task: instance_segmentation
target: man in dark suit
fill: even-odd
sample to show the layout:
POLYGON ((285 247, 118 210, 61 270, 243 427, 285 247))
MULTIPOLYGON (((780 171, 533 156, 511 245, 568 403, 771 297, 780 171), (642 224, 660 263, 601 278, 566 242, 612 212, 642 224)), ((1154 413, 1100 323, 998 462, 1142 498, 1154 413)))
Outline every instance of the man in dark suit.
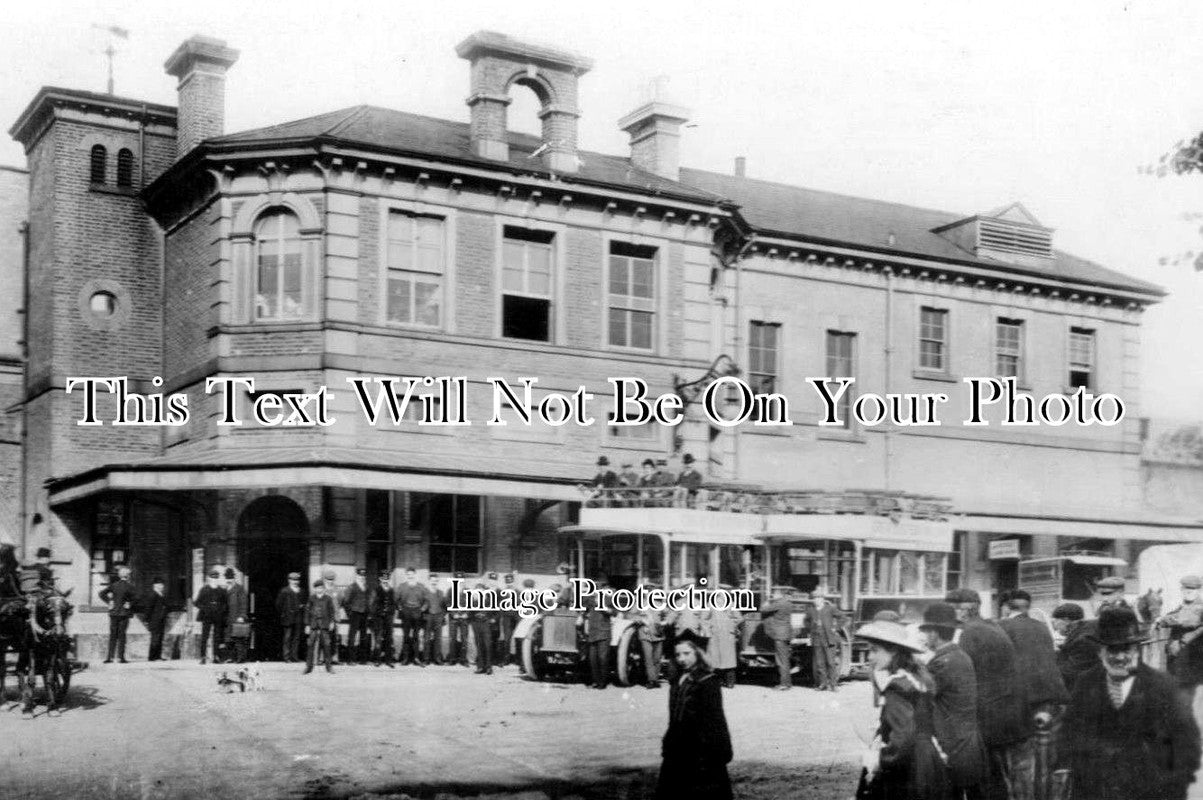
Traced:
POLYGON ((284 663, 292 663, 299 660, 299 650, 304 623, 305 601, 300 588, 300 572, 291 572, 288 576, 288 585, 282 588, 276 597, 276 607, 283 633, 283 643, 282 648, 284 663))
POLYGON ((347 587, 343 595, 341 606, 346 613, 348 621, 347 654, 347 664, 367 663, 364 653, 364 644, 367 637, 367 607, 366 568, 357 568, 353 583, 347 587))
MULTIPOLYGON (((471 628, 470 612, 463 610, 449 610, 449 627, 450 649, 449 660, 453 663, 468 667, 468 645, 471 628)), ((464 574, 456 572, 455 577, 463 581, 460 585, 462 589, 470 588, 464 580, 464 574)), ((449 594, 449 605, 454 604, 455 598, 449 594)))
POLYGON ((1097 643, 1089 635, 1089 630, 1085 624, 1083 608, 1075 603, 1063 603, 1055 609, 1052 615, 1054 628, 1063 639, 1056 655, 1058 667, 1067 691, 1071 692, 1079 676, 1094 667, 1098 662, 1097 643))
POLYGON ((326 592, 326 584, 324 580, 314 582, 312 593, 307 602, 305 612, 305 630, 308 635, 308 648, 306 664, 303 674, 308 674, 312 672, 315 662, 324 655, 325 665, 327 672, 333 672, 332 638, 337 622, 337 611, 333 600, 326 592))
POLYGON ((784 587, 776 587, 771 600, 763 604, 760 609, 763 631, 773 642, 779 677, 777 690, 782 691, 792 689, 791 656, 792 622, 791 617, 793 607, 784 587))
POLYGON ((497 646, 497 661, 502 667, 510 664, 513 659, 511 652, 513 632, 519 620, 519 614, 517 610, 519 595, 515 582, 515 577, 513 573, 505 573, 504 578, 504 585, 499 590, 499 599, 503 597, 508 598, 507 604, 515 610, 502 610, 499 614, 499 626, 497 646))
POLYGON ((442 650, 442 634, 448 611, 449 597, 447 591, 439 588, 439 574, 431 572, 428 579, 427 594, 428 603, 426 615, 424 619, 425 658, 427 664, 444 665, 444 660, 442 650))
POLYGON ((405 570, 404 581, 397 587, 395 594, 397 611, 400 617, 403 640, 399 660, 402 665, 415 664, 423 667, 427 665, 419 644, 419 636, 424 624, 424 618, 429 608, 429 593, 417 580, 415 568, 410 567, 405 570))
POLYGON ((820 586, 813 595, 813 611, 810 617, 810 632, 813 674, 816 690, 837 692, 839 678, 839 653, 841 642, 839 630, 840 618, 837 607, 826 597, 826 587, 820 586))
POLYGON ((1161 617, 1157 626, 1169 628, 1170 640, 1167 646, 1167 670, 1175 679, 1186 703, 1192 706, 1197 686, 1203 682, 1203 601, 1200 597, 1200 590, 1203 586, 1203 578, 1191 574, 1180 578, 1182 605, 1161 617))
POLYGON ((142 603, 142 610, 145 616, 145 623, 150 635, 150 639, 148 651, 148 661, 157 661, 162 660, 162 648, 168 613, 167 602, 165 596, 165 583, 162 577, 154 577, 152 583, 152 590, 145 597, 142 603))
POLYGON ((249 623, 249 597, 247 591, 237 580, 237 574, 233 568, 227 568, 224 573, 227 584, 227 633, 234 650, 232 657, 237 664, 245 663, 247 656, 250 632, 249 623))
MULTIPOLYGON (((600 602, 597 594, 584 597, 584 624, 588 658, 593 689, 606 689, 609 682, 609 664, 612 628, 611 619, 618 613, 607 604, 600 602)), ((599 589, 607 588, 608 584, 607 578, 600 578, 597 583, 599 589)))
POLYGON ((946 601, 953 605, 962 627, 959 644, 973 663, 977 687, 977 701, 979 729, 989 757, 990 775, 982 788, 985 800, 1007 800, 1009 786, 1011 798, 1029 798, 1034 792, 1035 760, 1030 723, 1026 715, 1027 702, 1016 667, 1015 649, 1010 639, 996 623, 982 619, 980 615, 980 595, 972 589, 957 589, 946 594, 946 601))
MULTIPOLYGON (((496 635, 497 625, 497 612, 483 609, 470 612, 472 636, 475 644, 476 652, 476 674, 492 674, 492 643, 496 635)), ((477 590, 484 592, 490 588, 483 579, 476 586, 477 590)))
MULTIPOLYGON (((1013 590, 1006 595, 1006 605, 1009 615, 998 623, 1014 644, 1016 656, 1016 665, 1026 698, 1030 725, 1034 731, 1051 734, 1062 707, 1068 700, 1068 694, 1058 667, 1054 643, 1048 626, 1028 616, 1032 599, 1025 590, 1013 590)), ((1035 773, 1035 758, 1032 762, 1032 784, 1038 779, 1035 773)))
POLYGON ((1143 640, 1135 613, 1128 607, 1101 610, 1096 629, 1100 663, 1078 678, 1062 724, 1061 765, 1070 769, 1073 797, 1094 800, 1184 800, 1200 763, 1200 731, 1171 677, 1140 663, 1140 645, 1143 640))
POLYGON ((207 649, 209 641, 212 640, 214 662, 218 661, 218 645, 223 642, 228 609, 226 592, 222 582, 222 573, 214 568, 208 575, 208 583, 200 589, 193 603, 198 610, 197 620, 201 623, 200 660, 201 665, 207 663, 207 649))
POLYGON ((126 664, 125 651, 128 626, 136 599, 135 589, 129 581, 131 570, 126 566, 118 566, 116 579, 111 581, 109 585, 99 593, 99 599, 107 604, 110 621, 110 632, 107 656, 104 663, 112 663, 115 650, 120 664, 126 664))
POLYGON ((980 786, 988 774, 987 755, 978 729, 976 675, 971 659, 954 640, 957 626, 956 611, 949 603, 932 603, 925 611, 920 629, 926 637, 926 644, 933 654, 927 666, 935 684, 933 711, 934 733, 947 762, 954 797, 980 794, 980 786))
POLYGON ((393 658, 393 641, 396 607, 390 571, 382 570, 378 576, 378 585, 368 592, 368 612, 370 629, 373 640, 373 650, 372 663, 377 666, 384 662, 390 669, 394 667, 393 658))

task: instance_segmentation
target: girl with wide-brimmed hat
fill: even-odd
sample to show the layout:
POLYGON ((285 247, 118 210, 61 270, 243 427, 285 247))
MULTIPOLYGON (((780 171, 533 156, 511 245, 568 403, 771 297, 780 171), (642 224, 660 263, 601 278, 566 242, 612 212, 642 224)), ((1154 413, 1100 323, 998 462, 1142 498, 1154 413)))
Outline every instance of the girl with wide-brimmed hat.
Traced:
POLYGON ((855 635, 870 644, 869 658, 874 668, 886 672, 889 677, 882 691, 881 721, 875 740, 864 756, 862 777, 857 792, 857 800, 943 800, 951 796, 945 760, 935 740, 932 709, 934 687, 926 669, 915 659, 923 648, 909 636, 906 627, 898 622, 876 620, 861 627, 855 635))

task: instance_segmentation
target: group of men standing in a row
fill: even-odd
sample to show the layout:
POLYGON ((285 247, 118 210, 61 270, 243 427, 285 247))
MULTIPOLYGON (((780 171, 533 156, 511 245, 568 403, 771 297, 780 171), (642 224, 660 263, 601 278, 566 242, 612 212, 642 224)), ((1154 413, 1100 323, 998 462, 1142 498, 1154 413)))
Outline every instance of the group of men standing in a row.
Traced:
MULTIPOLYGON (((451 610, 450 589, 441 588, 439 574, 431 573, 425 586, 419 582, 414 568, 405 569, 403 581, 394 588, 390 572, 381 572, 375 586, 367 586, 366 569, 358 568, 353 583, 340 591, 335 588, 335 572, 326 570, 306 598, 302 593, 299 573, 290 573, 288 585, 279 592, 275 604, 284 634, 282 653, 284 662, 299 662, 302 637, 307 637, 306 674, 320 661, 331 671, 338 657, 338 623, 344 618, 347 624, 346 663, 394 666, 453 663, 468 666, 469 637, 476 643, 476 672, 490 674, 494 663, 509 663, 509 642, 519 614, 515 612, 451 610), (401 628, 401 646, 394 659, 395 629, 398 620, 401 628), (444 657, 443 636, 446 628, 449 647, 444 657)), ((513 575, 507 574, 500 586, 497 573, 490 573, 475 584, 477 589, 495 588, 501 593, 517 593, 513 575)), ((531 587, 534 582, 528 579, 524 585, 531 587)))

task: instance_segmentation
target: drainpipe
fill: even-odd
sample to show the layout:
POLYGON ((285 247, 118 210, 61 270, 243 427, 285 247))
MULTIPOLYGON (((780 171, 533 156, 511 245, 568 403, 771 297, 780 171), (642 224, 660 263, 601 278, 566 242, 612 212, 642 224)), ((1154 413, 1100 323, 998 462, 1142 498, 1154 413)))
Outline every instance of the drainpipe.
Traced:
MULTIPOLYGON (((734 291, 735 299, 733 352, 737 364, 744 361, 742 329, 742 261, 748 251, 754 244, 756 240, 755 234, 751 233, 748 237, 734 258, 735 274, 735 284, 734 291)), ((738 481, 740 473, 740 430, 742 426, 733 426, 733 434, 732 477, 738 481)))
POLYGON ((139 122, 139 174, 138 187, 140 191, 145 188, 145 165, 146 161, 145 146, 145 135, 146 119, 148 112, 147 105, 143 102, 139 122))
POLYGON ((21 505, 20 516, 22 553, 26 552, 26 538, 30 516, 28 508, 28 432, 29 428, 27 403, 29 395, 29 370, 30 312, 29 305, 30 299, 29 278, 30 256, 30 223, 26 221, 21 223, 18 229, 22 239, 22 361, 21 433, 21 505))
MULTIPOLYGON (((883 395, 887 395, 891 390, 893 341, 892 336, 892 311, 894 291, 893 270, 888 264, 883 270, 886 281, 886 299, 884 319, 885 323, 884 350, 884 378, 883 395)), ((893 451, 893 425, 887 422, 884 431, 885 436, 884 449, 884 491, 891 492, 892 484, 891 470, 893 451)))

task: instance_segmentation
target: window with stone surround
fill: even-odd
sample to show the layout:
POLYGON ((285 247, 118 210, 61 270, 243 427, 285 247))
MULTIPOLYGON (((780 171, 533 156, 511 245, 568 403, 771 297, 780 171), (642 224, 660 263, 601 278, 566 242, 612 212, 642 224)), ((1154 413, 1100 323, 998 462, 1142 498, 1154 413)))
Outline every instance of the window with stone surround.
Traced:
MULTIPOLYGON (((835 379, 856 377, 855 368, 855 351, 856 333, 828 330, 826 334, 826 376, 835 379)), ((838 414, 845 428, 851 427, 851 407, 853 392, 850 388, 843 393, 838 404, 838 414)), ((834 395, 838 389, 838 384, 829 383, 826 388, 834 395)))
POLYGON ((651 351, 654 347, 655 315, 655 268, 656 248, 611 241, 609 258, 608 317, 608 342, 612 346, 651 351))
POLYGON ((925 306, 920 308, 919 352, 919 369, 935 372, 948 372, 947 333, 948 310, 925 306))
POLYGON ((1014 377, 1021 383, 1023 379, 1023 321, 999 317, 996 323, 996 376, 1001 377, 1014 377))
POLYGON ((1072 389, 1082 388, 1091 389, 1095 388, 1095 331, 1090 329, 1075 327, 1071 327, 1069 335, 1069 357, 1068 386, 1072 389))
POLYGON ((413 214, 392 209, 388 215, 386 266, 386 292, 385 319, 390 323, 436 328, 443 324, 443 301, 445 270, 445 220, 440 217, 413 214))
POLYGON ((480 572, 482 549, 481 498, 473 495, 460 495, 413 493, 411 497, 411 526, 427 533, 429 537, 429 570, 449 575, 459 572, 475 575, 480 572))
POLYGON ((502 263, 502 337, 547 342, 553 341, 553 302, 555 263, 554 234, 548 231, 530 230, 514 226, 504 226, 502 263))
POLYGON ((255 225, 254 320, 259 321, 293 321, 312 318, 314 304, 312 279, 304 263, 304 250, 297 217, 285 208, 274 208, 261 215, 255 225))

